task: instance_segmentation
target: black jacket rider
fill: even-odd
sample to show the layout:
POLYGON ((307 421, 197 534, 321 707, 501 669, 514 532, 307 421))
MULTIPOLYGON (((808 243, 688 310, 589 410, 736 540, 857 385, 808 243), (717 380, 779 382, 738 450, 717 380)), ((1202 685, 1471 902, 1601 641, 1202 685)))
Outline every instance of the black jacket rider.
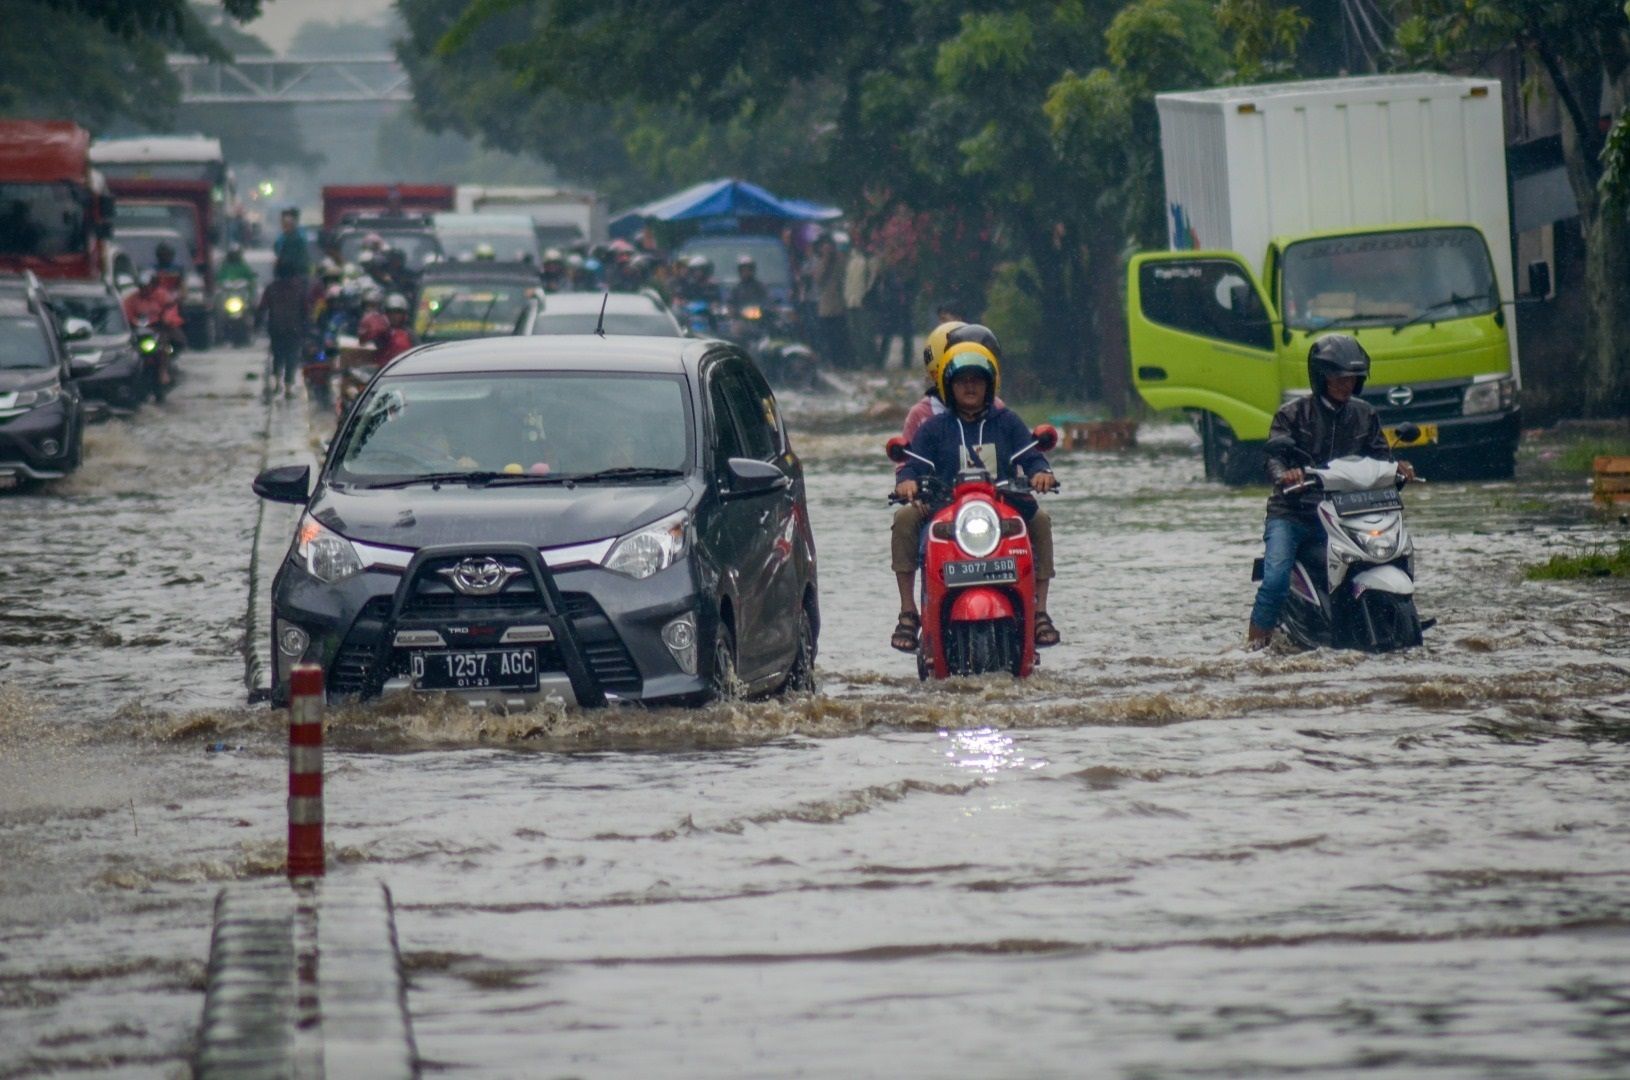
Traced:
MULTIPOLYGON (((1322 466, 1336 458, 1357 455, 1391 462, 1393 457, 1374 408, 1355 396, 1340 406, 1335 406, 1321 394, 1311 394, 1282 405, 1273 418, 1268 437, 1289 436, 1315 466, 1322 466)), ((1315 512, 1317 493, 1310 499, 1303 493, 1288 496, 1277 486, 1280 478, 1291 466, 1270 456, 1266 465, 1269 479, 1275 485, 1267 505, 1268 517, 1309 517, 1315 512)))

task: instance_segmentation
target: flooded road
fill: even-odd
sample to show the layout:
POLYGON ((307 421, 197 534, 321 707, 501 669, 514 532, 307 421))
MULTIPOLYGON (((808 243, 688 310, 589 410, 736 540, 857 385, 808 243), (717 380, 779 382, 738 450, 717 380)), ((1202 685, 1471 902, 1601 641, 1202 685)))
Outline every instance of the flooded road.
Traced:
MULTIPOLYGON (((1264 496, 1204 484, 1186 429, 1153 428, 1135 453, 1057 456, 1059 573, 1050 608, 1065 638, 1032 680, 919 685, 911 659, 885 648, 893 617, 881 428, 790 402, 822 563, 821 697, 702 710, 492 715, 395 703, 334 714, 327 784, 331 876, 385 879, 394 893, 415 1034, 428 1071, 463 1076, 1305 1076, 1600 1077, 1630 1073, 1630 592, 1617 582, 1524 583, 1521 565, 1623 533, 1591 514, 1585 489, 1528 453, 1516 484, 1430 485, 1407 493, 1424 614, 1440 618, 1425 647, 1396 657, 1240 652, 1264 496)), ((199 1011, 211 902, 221 883, 280 871, 283 819, 283 715, 244 703, 244 599, 256 509, 247 493, 268 426, 287 425, 301 403, 259 405, 253 352, 190 358, 191 378, 167 406, 93 431, 83 476, 0 504, 0 1063, 0 1075, 182 1075, 199 1011)))

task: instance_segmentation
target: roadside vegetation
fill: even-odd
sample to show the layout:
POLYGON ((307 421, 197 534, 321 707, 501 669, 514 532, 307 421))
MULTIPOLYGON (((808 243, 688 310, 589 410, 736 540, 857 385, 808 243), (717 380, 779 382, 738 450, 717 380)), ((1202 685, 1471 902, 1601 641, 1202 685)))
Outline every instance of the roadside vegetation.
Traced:
POLYGON ((1532 581, 1572 580, 1596 577, 1630 577, 1630 541, 1620 541, 1616 548, 1603 546, 1578 554, 1553 556, 1546 562, 1529 566, 1525 571, 1525 579, 1532 581))

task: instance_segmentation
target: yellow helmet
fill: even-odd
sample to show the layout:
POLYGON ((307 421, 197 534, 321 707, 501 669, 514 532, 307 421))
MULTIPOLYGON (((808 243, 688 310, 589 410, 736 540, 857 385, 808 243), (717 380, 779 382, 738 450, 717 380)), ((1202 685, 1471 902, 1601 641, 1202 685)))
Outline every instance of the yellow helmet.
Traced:
POLYGON ((949 334, 967 324, 960 321, 947 321, 935 327, 928 335, 923 353, 923 360, 925 367, 934 368, 937 375, 937 368, 948 345, 949 334))
POLYGON ((991 387, 986 404, 993 402, 1000 392, 1000 363, 992 350, 974 341, 951 345, 944 353, 935 372, 935 386, 943 400, 948 404, 952 401, 950 387, 957 374, 969 371, 980 371, 986 374, 991 387))

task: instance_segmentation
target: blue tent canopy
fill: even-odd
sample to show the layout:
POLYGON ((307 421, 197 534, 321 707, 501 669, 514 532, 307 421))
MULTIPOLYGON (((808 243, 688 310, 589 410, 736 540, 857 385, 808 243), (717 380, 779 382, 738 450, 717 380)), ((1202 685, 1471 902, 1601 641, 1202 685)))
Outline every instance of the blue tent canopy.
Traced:
POLYGON ((613 235, 626 235, 637 230, 640 224, 647 220, 670 222, 727 217, 763 217, 802 221, 823 221, 841 217, 841 211, 835 208, 795 199, 782 199, 752 183, 735 179, 720 179, 699 184, 617 215, 610 224, 613 235))

